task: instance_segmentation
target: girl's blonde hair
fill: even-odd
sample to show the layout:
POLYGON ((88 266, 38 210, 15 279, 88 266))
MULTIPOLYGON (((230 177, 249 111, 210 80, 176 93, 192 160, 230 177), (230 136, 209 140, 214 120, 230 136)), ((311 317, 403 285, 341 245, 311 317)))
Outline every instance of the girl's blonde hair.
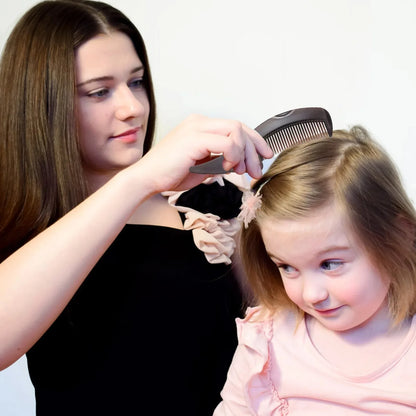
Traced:
POLYGON ((364 128, 357 126, 348 131, 335 130, 331 138, 320 139, 295 146, 281 153, 261 179, 255 185, 253 191, 260 189, 262 204, 256 213, 256 217, 241 234, 241 254, 249 282, 257 302, 273 312, 280 308, 294 308, 297 312, 302 313, 287 296, 278 270, 267 254, 263 243, 259 224, 266 218, 295 220, 310 215, 310 212, 332 202, 340 209, 375 266, 390 280, 388 298, 390 311, 396 323, 416 313, 416 247, 415 242, 416 216, 414 208, 404 189, 399 175, 392 161, 380 145, 373 141, 364 128))

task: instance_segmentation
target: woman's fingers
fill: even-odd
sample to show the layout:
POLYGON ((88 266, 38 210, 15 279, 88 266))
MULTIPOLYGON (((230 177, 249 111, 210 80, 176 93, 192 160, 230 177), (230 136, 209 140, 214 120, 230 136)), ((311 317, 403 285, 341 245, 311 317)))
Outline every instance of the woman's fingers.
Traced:
POLYGON ((192 115, 174 129, 162 140, 139 162, 142 166, 149 165, 153 173, 152 182, 156 183, 157 191, 171 190, 193 186, 205 179, 208 175, 197 175, 189 172, 189 168, 203 162, 212 155, 223 154, 223 169, 232 170, 240 174, 247 172, 250 176, 257 178, 261 175, 261 165, 258 154, 265 158, 271 157, 273 153, 264 140, 258 133, 240 122, 232 120, 214 119, 197 115, 192 115))
POLYGON ((223 164, 224 171, 227 171, 232 169, 238 173, 243 173, 247 171, 250 175, 257 177, 261 174, 261 166, 258 155, 260 155, 264 158, 269 158, 273 156, 273 153, 263 138, 254 130, 240 122, 234 120, 214 119, 210 119, 206 117, 194 115, 187 119, 209 134, 203 138, 208 140, 206 142, 206 148, 200 149, 203 153, 203 158, 196 156, 194 162, 199 162, 204 158, 212 154, 223 154, 224 159, 223 164))

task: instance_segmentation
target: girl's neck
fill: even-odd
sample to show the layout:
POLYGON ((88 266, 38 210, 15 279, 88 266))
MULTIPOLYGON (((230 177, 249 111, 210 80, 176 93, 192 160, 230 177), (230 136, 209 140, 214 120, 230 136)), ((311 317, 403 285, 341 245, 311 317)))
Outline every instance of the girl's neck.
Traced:
POLYGON ((328 329, 313 317, 307 316, 306 324, 311 341, 316 349, 328 362, 346 373, 354 375, 362 375, 374 371, 384 364, 389 357, 397 351, 405 339, 409 331, 411 323, 411 319, 407 319, 398 326, 394 326, 390 315, 386 305, 379 312, 368 321, 358 327, 345 331, 333 331, 328 329))

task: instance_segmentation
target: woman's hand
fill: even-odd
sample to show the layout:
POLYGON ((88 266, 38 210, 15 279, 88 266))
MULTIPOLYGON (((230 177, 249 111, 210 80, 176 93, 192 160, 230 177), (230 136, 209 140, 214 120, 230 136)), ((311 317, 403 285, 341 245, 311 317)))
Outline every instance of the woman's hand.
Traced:
POLYGON ((188 189, 198 184, 210 175, 193 174, 189 172, 189 168, 207 159, 212 154, 223 154, 224 158, 223 166, 226 171, 233 169, 238 174, 246 173, 255 178, 259 178, 261 174, 261 166, 258 154, 265 158, 273 157, 273 153, 265 141, 256 131, 237 121, 208 118, 197 114, 189 117, 173 130, 147 153, 137 164, 141 166, 140 171, 147 175, 155 193, 167 190, 179 190, 188 189))

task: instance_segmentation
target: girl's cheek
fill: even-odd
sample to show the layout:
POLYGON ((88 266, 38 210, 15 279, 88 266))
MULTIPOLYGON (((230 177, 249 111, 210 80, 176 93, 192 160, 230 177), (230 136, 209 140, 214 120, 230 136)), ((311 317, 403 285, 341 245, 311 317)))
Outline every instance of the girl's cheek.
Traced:
POLYGON ((300 285, 298 284, 294 281, 283 279, 283 282, 285 290, 287 295, 291 301, 298 305, 303 302, 302 301, 302 293, 300 285))

